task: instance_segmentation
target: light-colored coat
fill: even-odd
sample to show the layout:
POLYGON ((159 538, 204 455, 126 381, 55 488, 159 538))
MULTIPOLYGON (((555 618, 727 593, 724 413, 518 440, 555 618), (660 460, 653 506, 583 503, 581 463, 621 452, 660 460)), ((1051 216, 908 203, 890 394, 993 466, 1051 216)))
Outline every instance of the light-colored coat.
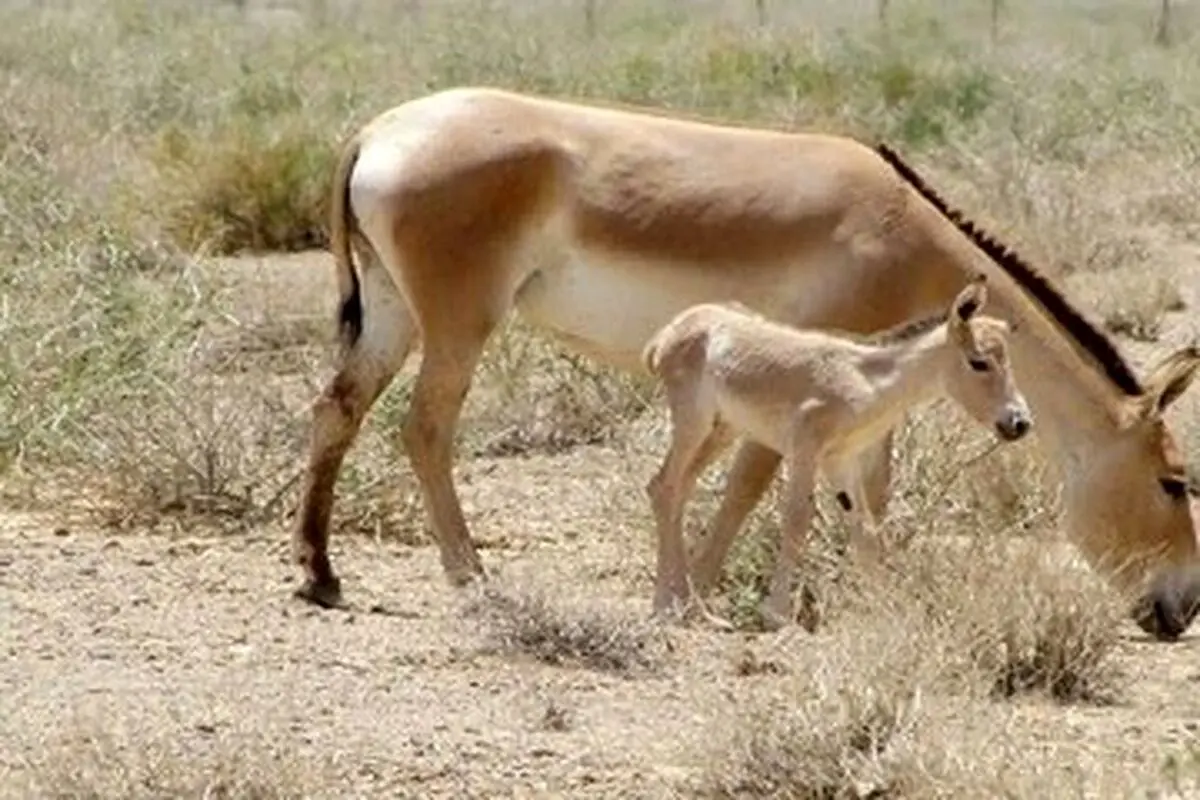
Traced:
MULTIPOLYGON (((1116 589, 1136 600, 1137 621, 1160 638, 1175 638, 1191 623, 1200 593, 1200 556, 1186 496, 1184 460, 1162 414, 1189 384, 1200 361, 1196 348, 1174 352, 1140 382, 1106 338, 1021 259, 960 218, 894 153, 836 136, 756 130, 478 88, 460 88, 411 100, 378 116, 347 141, 334 177, 331 239, 341 294, 342 355, 336 374, 313 406, 313 436, 294 537, 296 558, 307 576, 297 595, 324 606, 341 603, 341 588, 328 557, 328 533, 336 476, 368 410, 420 340, 423 354, 402 433, 448 579, 459 585, 483 574, 452 479, 454 431, 481 352, 493 329, 513 310, 583 353, 635 370, 648 338, 678 312, 699 302, 734 300, 790 324, 867 333, 943 308, 978 271, 987 274, 995 315, 1020 323, 1011 340, 1014 368, 1038 421, 1039 437, 1063 477, 1067 534, 1116 589)), ((777 471, 779 455, 749 440, 739 447, 726 496, 692 565, 698 584, 711 585, 733 538, 777 471)), ((862 459, 872 508, 884 512, 890 479, 889 437, 862 459)))
POLYGON ((869 340, 821 330, 792 328, 769 320, 738 304, 701 304, 683 311, 651 338, 642 356, 647 370, 664 384, 671 423, 670 449, 648 487, 656 521, 658 549, 654 612, 671 616, 697 611, 717 623, 693 592, 686 561, 682 527, 683 510, 703 469, 737 436, 743 436, 782 455, 788 474, 780 546, 761 616, 768 628, 777 628, 793 620, 792 583, 799 553, 812 521, 811 495, 818 471, 823 471, 838 489, 839 500, 852 518, 853 549, 871 556, 875 524, 858 467, 860 454, 886 436, 909 410, 943 395, 951 398, 976 421, 1010 442, 1022 437, 1033 427, 1029 409, 1013 378, 1007 352, 1008 323, 978 313, 987 301, 982 281, 965 287, 946 313, 918 320, 869 340))

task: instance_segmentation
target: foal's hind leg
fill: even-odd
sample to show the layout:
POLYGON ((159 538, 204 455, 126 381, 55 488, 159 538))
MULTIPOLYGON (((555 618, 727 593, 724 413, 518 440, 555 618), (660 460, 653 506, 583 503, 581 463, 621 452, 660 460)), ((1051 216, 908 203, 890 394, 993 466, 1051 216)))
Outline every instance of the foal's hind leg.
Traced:
POLYGON ((729 429, 718 422, 711 400, 702 396, 702 388, 684 378, 666 379, 671 425, 671 441, 668 452, 659 469, 648 483, 647 490, 655 516, 657 545, 656 576, 653 609, 657 616, 688 615, 697 612, 709 622, 725 628, 727 624, 708 613, 692 589, 683 537, 684 508, 702 471, 729 441, 729 429))
POLYGON ((868 567, 878 563, 881 557, 881 545, 877 523, 868 496, 864 462, 860 457, 848 463, 835 463, 827 465, 828 474, 837 490, 837 500, 848 521, 849 532, 847 549, 850 561, 860 567, 868 567))
POLYGON ((336 373, 312 406, 310 455, 303 481, 298 518, 293 537, 294 558, 305 570, 305 581, 296 591, 296 596, 323 607, 332 607, 341 604, 340 581, 333 572, 328 553, 329 524, 334 500, 333 492, 344 457, 354 441, 367 412, 403 364, 415 337, 414 320, 389 275, 370 253, 360 252, 363 309, 363 333, 342 357, 336 373))

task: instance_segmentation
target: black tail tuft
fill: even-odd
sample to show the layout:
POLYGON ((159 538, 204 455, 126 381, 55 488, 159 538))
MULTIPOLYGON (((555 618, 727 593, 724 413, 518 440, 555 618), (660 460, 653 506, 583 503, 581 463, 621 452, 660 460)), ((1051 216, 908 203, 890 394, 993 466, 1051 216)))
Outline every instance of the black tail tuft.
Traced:
POLYGON ((353 289, 350 295, 343 300, 339 313, 339 329, 346 345, 354 345, 362 334, 363 326, 363 308, 360 287, 357 275, 352 272, 353 289))

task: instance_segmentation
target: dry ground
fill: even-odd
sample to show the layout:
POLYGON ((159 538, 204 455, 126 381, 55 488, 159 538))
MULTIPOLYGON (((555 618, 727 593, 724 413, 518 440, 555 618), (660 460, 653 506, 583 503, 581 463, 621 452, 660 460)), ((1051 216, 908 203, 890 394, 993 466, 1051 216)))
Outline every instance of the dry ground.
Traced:
MULTIPOLYGON (((893 572, 870 583, 838 569, 841 523, 824 495, 808 572, 824 618, 815 632, 756 633, 753 610, 775 518, 767 501, 730 557, 719 602, 740 627, 732 635, 650 625, 651 519, 642 488, 665 447, 664 413, 653 391, 512 329, 492 343, 465 411, 457 476, 469 522, 497 583, 485 594, 446 587, 396 435, 413 363, 376 406, 340 481, 333 549, 352 610, 323 613, 293 601, 287 538, 307 436, 307 405, 327 375, 334 277, 322 244, 325 185, 337 136, 382 107, 442 85, 481 83, 662 106, 770 124, 852 132, 894 143, 948 196, 1056 277, 1141 367, 1200 332, 1200 253, 1197 244, 1200 10, 1177 2, 1171 48, 1153 47, 1151 4, 1008 2, 993 38, 986 4, 927 0, 893 5, 887 29, 878 31, 873 2, 768 3, 765 30, 749 0, 696 0, 676 7, 626 0, 603 2, 590 36, 577 3, 476 0, 210 4, 0 2, 0 716, 0 797, 813 797, 1200 797, 1200 663, 1195 630, 1174 645, 1151 644, 1057 542, 1057 495, 1032 442, 995 451, 944 404, 913 417, 902 435, 892 532, 918 535, 893 572)), ((1200 389, 1171 410, 1194 464, 1200 451, 1200 389)), ((722 484, 718 469, 703 482, 692 521, 712 511, 722 484)))
MULTIPOLYGON (((644 797, 688 796, 697 790, 728 732, 744 724, 748 700, 796 704, 797 676, 828 675, 860 635, 869 649, 904 641, 904 615, 864 625, 862 617, 821 632, 715 634, 693 630, 640 630, 648 605, 651 562, 648 521, 627 507, 661 451, 661 435, 645 434, 638 446, 583 446, 563 455, 471 459, 459 471, 465 507, 492 571, 506 585, 541 594, 570 617, 594 607, 612 635, 646 636, 647 669, 617 644, 614 668, 548 663, 490 648, 485 621, 466 613, 472 595, 445 586, 433 547, 382 537, 335 534, 334 551, 353 609, 321 613, 290 598, 298 576, 289 562, 285 526, 270 523, 231 534, 183 521, 154 532, 117 532, 65 513, 12 513, 0 520, 0 605, 5 613, 0 671, 0 793, 4 796, 173 796, 223 787, 235 796, 513 796, 644 797), (894 641, 877 626, 901 626, 894 641)), ((1172 647, 1154 644, 1124 622, 1114 660, 1128 680, 1116 705, 1060 705, 1044 699, 953 704, 945 710, 945 736, 933 748, 962 763, 963 796, 1123 796, 1168 783, 1176 763, 1186 780, 1200 722, 1200 664, 1194 632, 1172 647)), ((215 262, 207 270, 239 286, 230 313, 252 331, 256 320, 324 319, 333 285, 326 255, 215 262)), ((1182 265, 1185 285, 1194 282, 1197 264, 1182 265)))

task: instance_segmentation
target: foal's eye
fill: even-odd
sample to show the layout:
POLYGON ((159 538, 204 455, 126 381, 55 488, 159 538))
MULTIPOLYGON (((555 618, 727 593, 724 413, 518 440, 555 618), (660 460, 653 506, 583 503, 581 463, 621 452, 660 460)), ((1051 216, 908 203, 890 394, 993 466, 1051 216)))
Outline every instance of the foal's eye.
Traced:
POLYGON ((1176 478, 1161 478, 1160 484, 1165 493, 1170 496, 1173 500, 1181 500, 1186 497, 1188 489, 1187 481, 1176 478))
POLYGON ((968 363, 971 369, 978 372, 985 372, 989 370, 989 365, 987 361, 983 359, 973 358, 969 358, 968 363))

